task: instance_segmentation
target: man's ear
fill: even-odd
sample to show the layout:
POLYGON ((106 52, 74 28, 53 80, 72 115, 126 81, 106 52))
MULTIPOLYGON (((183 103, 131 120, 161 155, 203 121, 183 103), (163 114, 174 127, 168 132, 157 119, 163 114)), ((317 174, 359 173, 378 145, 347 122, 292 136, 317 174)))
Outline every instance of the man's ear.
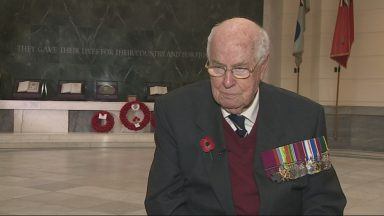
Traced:
POLYGON ((267 72, 269 67, 269 54, 267 54, 265 58, 262 60, 260 70, 260 80, 263 80, 264 76, 267 72))

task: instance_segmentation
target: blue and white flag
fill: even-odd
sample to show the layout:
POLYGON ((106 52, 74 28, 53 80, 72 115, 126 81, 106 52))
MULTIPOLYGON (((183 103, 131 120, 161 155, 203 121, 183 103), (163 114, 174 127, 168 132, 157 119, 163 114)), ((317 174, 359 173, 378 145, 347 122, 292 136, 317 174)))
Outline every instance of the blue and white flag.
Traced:
POLYGON ((305 15, 310 9, 309 4, 309 0, 299 0, 299 7, 297 20, 295 33, 294 40, 293 56, 295 56, 295 62, 297 67, 299 67, 302 61, 302 55, 304 51, 304 34, 303 36, 305 29, 305 15))

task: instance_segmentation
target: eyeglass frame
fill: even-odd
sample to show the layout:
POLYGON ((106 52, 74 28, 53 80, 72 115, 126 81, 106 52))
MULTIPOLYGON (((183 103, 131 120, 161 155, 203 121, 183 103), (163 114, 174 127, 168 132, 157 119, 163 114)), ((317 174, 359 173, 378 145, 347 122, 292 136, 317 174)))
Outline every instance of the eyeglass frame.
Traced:
MULTIPOLYGON (((233 76, 238 79, 245 79, 249 78, 252 73, 253 73, 259 64, 261 59, 260 59, 253 68, 254 69, 250 69, 246 67, 236 67, 236 66, 231 68, 230 70, 233 76), (245 77, 239 77, 234 74, 233 69, 246 69, 248 71, 248 75, 245 77)), ((210 76, 215 77, 221 77, 225 75, 228 70, 228 67, 226 65, 218 66, 209 66, 209 60, 207 60, 205 66, 206 69, 210 76), (221 75, 212 75, 210 72, 209 74, 209 69, 213 69, 214 68, 224 69, 224 73, 221 75)))

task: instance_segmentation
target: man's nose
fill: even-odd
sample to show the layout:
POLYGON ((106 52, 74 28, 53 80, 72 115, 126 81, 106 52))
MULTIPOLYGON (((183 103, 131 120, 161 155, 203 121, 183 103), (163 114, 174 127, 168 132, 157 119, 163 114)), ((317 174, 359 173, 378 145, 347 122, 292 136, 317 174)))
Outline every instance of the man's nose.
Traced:
POLYGON ((223 84, 225 88, 229 88, 233 86, 236 82, 235 78, 230 70, 227 70, 224 75, 223 84))

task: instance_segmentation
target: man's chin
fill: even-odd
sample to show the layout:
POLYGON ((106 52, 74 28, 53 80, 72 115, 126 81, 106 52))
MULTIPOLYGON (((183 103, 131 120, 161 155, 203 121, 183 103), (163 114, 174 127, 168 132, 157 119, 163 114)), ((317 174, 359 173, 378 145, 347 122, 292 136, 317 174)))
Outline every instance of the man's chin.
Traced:
POLYGON ((239 103, 237 101, 235 97, 231 98, 225 97, 221 97, 220 99, 220 103, 222 107, 228 108, 232 109, 237 108, 239 107, 239 103))
POLYGON ((222 108, 231 113, 237 114, 238 111, 241 111, 238 113, 241 113, 242 108, 237 105, 231 104, 222 103, 220 104, 222 108))
POLYGON ((228 112, 228 113, 235 114, 241 114, 242 113, 242 109, 238 107, 239 108, 224 108, 224 107, 222 108, 228 112))

